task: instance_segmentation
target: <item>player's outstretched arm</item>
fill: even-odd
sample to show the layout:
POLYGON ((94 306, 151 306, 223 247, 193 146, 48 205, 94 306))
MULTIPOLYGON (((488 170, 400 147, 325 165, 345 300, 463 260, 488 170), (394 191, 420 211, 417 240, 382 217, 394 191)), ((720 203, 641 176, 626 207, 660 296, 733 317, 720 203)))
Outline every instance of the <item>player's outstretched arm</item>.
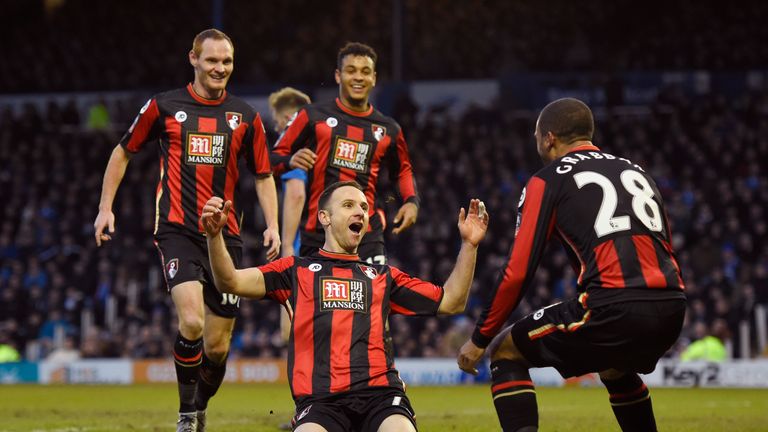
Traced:
POLYGON ((201 219, 206 235, 209 258, 216 288, 223 293, 235 294, 242 297, 260 299, 264 297, 266 293, 264 278, 262 273, 258 268, 254 267, 239 270, 235 269, 234 265, 226 247, 221 230, 226 225, 229 212, 232 205, 231 201, 224 202, 220 197, 211 197, 203 208, 201 219))
POLYGON ((267 248, 266 255, 267 259, 271 261, 278 257, 281 243, 278 222, 278 208, 276 187, 272 175, 260 177, 255 180, 255 187, 260 205, 264 214, 267 226, 263 234, 264 239, 263 246, 267 248))
POLYGON ((458 219, 458 227, 462 240, 460 251, 454 268, 443 287, 444 293, 438 312, 442 314, 455 314, 464 311, 473 278, 478 246, 486 234, 489 220, 484 203, 477 199, 471 199, 468 212, 461 208, 458 219))
POLYGON ((131 158, 131 154, 118 144, 114 149, 108 162, 104 175, 98 213, 94 223, 96 245, 100 247, 103 241, 107 241, 111 240, 111 236, 114 232, 115 219, 112 209, 113 202, 117 191, 131 158), (103 231, 108 228, 109 235, 103 231))

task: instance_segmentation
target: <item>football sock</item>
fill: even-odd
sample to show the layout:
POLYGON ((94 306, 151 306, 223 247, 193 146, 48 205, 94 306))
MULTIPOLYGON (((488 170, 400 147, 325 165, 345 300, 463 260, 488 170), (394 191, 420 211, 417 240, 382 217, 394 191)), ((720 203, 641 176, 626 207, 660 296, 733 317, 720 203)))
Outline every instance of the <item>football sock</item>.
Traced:
POLYGON ((538 430, 538 412, 535 389, 529 373, 528 368, 517 362, 510 360, 498 360, 491 363, 492 391, 493 400, 501 426, 504 432, 534 432, 538 430))
POLYGON ((649 392, 642 380, 636 373, 628 373, 621 378, 614 380, 609 380, 601 379, 610 394, 609 399, 614 413, 623 432, 624 431, 634 431, 641 432, 656 431, 656 425, 651 401, 649 392))
POLYGON ((195 406, 198 411, 203 411, 207 409, 208 402, 216 393, 223 381, 225 374, 227 357, 225 357, 222 363, 218 364, 214 362, 203 353, 203 360, 200 369, 200 379, 197 384, 197 389, 195 401, 195 406))
POLYGON ((173 353, 177 378, 180 404, 179 412, 184 413, 188 413, 195 412, 195 393, 196 387, 199 377, 199 371, 201 363, 203 342, 202 338, 192 341, 185 338, 179 333, 174 344, 173 353))

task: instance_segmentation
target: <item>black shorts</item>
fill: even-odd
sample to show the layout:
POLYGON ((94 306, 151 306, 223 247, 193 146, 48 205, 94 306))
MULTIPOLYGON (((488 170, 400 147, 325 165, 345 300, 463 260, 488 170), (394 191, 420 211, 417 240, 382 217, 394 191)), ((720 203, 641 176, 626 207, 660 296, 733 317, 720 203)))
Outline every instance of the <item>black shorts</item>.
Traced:
MULTIPOLYGON (((205 304, 216 315, 227 318, 235 318, 238 313, 240 300, 238 296, 230 294, 222 294, 215 288, 208 255, 206 242, 195 239, 183 234, 171 233, 164 233, 156 236, 155 243, 159 252, 168 291, 170 292, 173 287, 182 283, 192 281, 199 281, 203 286, 203 292, 205 304)), ((239 269, 242 258, 242 248, 238 246, 228 246, 227 249, 233 261, 235 267, 239 269)))
POLYGON ((612 369, 642 373, 649 373, 654 370, 657 362, 679 337, 684 318, 687 301, 683 299, 644 301, 634 301, 611 304, 588 310, 577 298, 538 310, 525 317, 503 332, 511 332, 515 345, 524 357, 535 367, 555 367, 564 378, 612 369))
POLYGON ((322 426, 330 432, 376 432, 383 421, 391 415, 400 414, 407 417, 416 428, 415 416, 409 400, 403 391, 393 388, 383 387, 352 391, 324 397, 320 399, 307 398, 296 404, 296 414, 292 420, 294 430, 301 425, 307 423, 315 423, 322 426))

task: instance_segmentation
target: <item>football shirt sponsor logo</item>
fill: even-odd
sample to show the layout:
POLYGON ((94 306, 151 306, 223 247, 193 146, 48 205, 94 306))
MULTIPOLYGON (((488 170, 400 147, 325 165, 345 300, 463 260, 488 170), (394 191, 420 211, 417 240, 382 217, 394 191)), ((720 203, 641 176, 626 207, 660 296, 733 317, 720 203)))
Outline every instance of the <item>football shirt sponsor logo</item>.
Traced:
POLYGON ((185 161, 187 164, 200 165, 224 166, 226 143, 227 135, 219 133, 211 133, 189 132, 187 135, 185 161))
POLYGON ((351 310, 357 312, 367 313, 368 309, 366 291, 366 285, 363 281, 355 279, 335 278, 320 278, 320 285, 321 293, 320 297, 321 301, 320 309, 324 311, 337 310, 351 310))
POLYGON ((364 142, 352 140, 344 137, 337 137, 334 143, 333 154, 331 161, 331 165, 341 168, 351 169, 363 173, 368 172, 368 164, 371 152, 371 144, 364 142))

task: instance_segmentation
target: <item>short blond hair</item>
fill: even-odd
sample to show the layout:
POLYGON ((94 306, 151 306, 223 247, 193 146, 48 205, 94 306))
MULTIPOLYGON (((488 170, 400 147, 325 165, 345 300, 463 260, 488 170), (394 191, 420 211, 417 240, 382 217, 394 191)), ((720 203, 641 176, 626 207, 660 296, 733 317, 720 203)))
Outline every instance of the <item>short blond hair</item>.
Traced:
POLYGON ((268 102, 271 109, 277 112, 287 108, 293 108, 298 109, 306 105, 311 103, 310 97, 306 94, 292 87, 285 87, 269 95, 268 102))
POLYGON ((234 52, 234 46, 230 38, 223 32, 214 28, 210 28, 212 29, 207 29, 197 34, 193 40, 192 50, 196 56, 200 55, 202 51, 202 46, 203 42, 207 39, 220 40, 224 40, 228 41, 234 52))

